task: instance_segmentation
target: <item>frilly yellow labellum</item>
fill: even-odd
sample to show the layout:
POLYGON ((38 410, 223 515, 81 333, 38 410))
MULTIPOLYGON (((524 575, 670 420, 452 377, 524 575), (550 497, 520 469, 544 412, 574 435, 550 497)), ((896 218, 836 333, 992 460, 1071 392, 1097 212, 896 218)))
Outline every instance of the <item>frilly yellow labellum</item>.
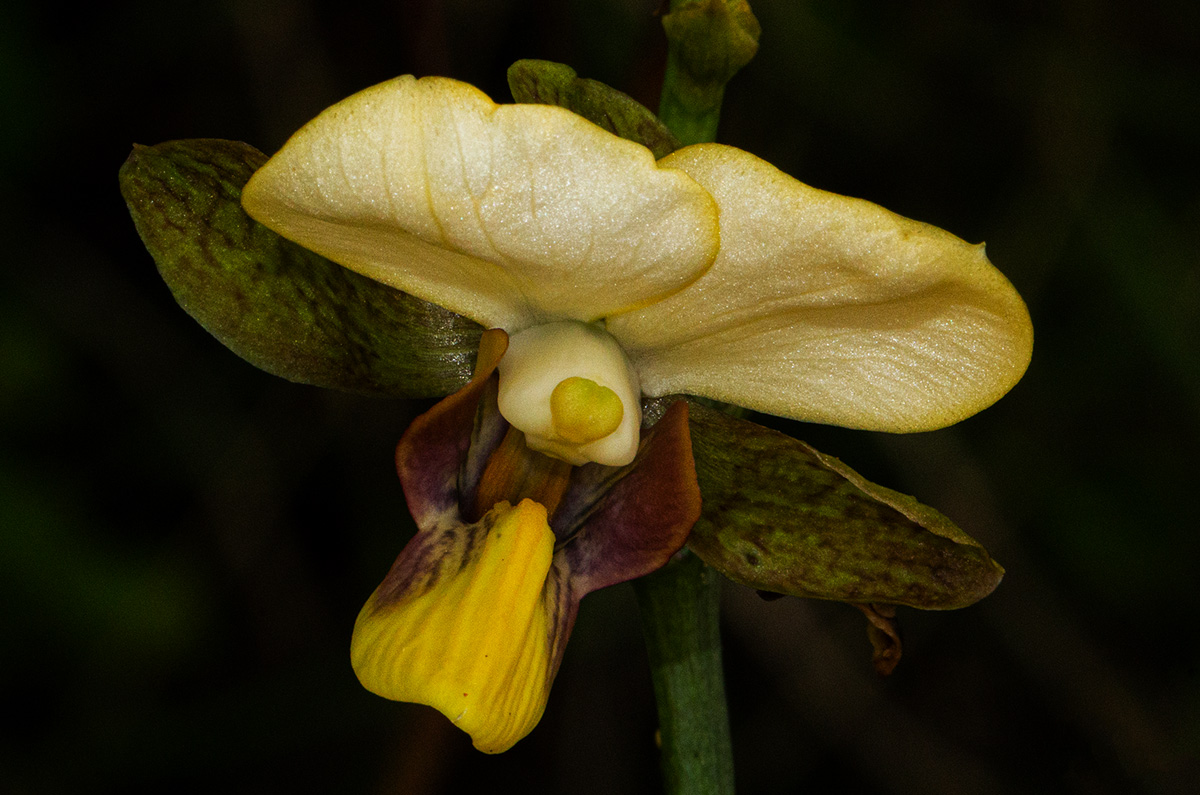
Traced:
POLYGON ((549 693, 553 623, 545 602, 545 586, 553 555, 554 538, 543 506, 527 498, 515 507, 506 502, 499 503, 477 524, 439 534, 437 543, 449 546, 428 561, 428 569, 408 570, 406 582, 385 581, 366 603, 357 620, 351 646, 352 667, 365 688, 387 699, 432 705, 470 736, 476 749, 490 754, 506 751, 534 728, 542 715, 549 693))

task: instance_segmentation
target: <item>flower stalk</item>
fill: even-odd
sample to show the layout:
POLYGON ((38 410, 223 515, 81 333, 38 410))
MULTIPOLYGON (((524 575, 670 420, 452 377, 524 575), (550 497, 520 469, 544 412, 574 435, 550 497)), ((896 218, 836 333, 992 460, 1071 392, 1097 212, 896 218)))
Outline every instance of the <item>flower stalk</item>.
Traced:
POLYGON ((756 54, 761 29, 746 0, 671 0, 669 11, 662 19, 669 45, 667 62, 658 115, 684 145, 714 141, 726 83, 756 54))
POLYGON ((734 776, 729 723, 725 697, 719 619, 721 576, 686 549, 664 568, 634 582, 649 658, 660 723, 661 766, 667 795, 686 793, 697 795, 729 795, 734 792, 734 776))
MULTIPOLYGON (((725 692, 720 627, 721 576, 685 548, 665 568, 633 582, 649 658, 658 714, 662 772, 666 795, 732 795, 735 791, 731 736, 725 692)), ((658 116, 684 145, 715 141, 725 84, 757 51, 758 25, 746 2, 721 0, 673 0, 663 23, 670 44, 658 116)))

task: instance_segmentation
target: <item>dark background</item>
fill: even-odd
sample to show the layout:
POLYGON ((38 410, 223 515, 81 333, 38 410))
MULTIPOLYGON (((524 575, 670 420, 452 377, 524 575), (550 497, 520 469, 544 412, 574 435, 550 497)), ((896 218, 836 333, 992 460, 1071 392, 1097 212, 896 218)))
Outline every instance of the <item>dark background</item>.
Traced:
MULTIPOLYGON (((400 73, 442 74, 472 82, 505 101, 504 67, 522 56, 562 60, 655 106, 665 51, 653 0, 128 2, 77 7, 12 0, 0 4, 0 610, 0 789, 16 793, 454 793, 474 787, 535 793, 657 793, 653 703, 633 595, 625 585, 588 597, 542 724, 509 754, 487 758, 431 709, 382 701, 359 688, 347 662, 352 620, 412 529, 390 461, 394 444, 420 405, 353 398, 287 383, 259 372, 222 348, 176 306, 139 241, 117 191, 116 173, 132 144, 198 136, 240 139, 272 152, 302 123, 342 96, 400 73)), ((997 406, 951 429, 904 438, 789 423, 781 426, 882 482, 937 506, 983 542, 1009 570, 997 593, 977 606, 947 615, 901 610, 906 656, 889 680, 874 677, 861 614, 844 604, 761 600, 736 585, 726 587, 726 659, 740 793, 1181 793, 1193 790, 1199 734, 1196 461, 1200 432, 1200 169, 1200 12, 1193 3, 758 0, 762 51, 730 86, 720 136, 816 186, 866 198, 979 242, 1028 300, 1038 336, 1029 375, 997 406)))

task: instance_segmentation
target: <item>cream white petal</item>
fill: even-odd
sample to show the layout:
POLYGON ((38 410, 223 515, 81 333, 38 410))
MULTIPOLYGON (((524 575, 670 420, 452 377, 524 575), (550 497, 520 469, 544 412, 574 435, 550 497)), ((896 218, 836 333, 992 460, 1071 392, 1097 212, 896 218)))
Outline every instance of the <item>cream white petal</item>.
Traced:
POLYGON ((710 267, 719 242, 715 206, 707 193, 680 171, 658 167, 647 148, 618 138, 561 108, 541 105, 497 105, 477 89, 451 79, 406 76, 369 88, 328 109, 302 129, 250 180, 243 193, 243 205, 252 216, 277 232, 356 271, 467 316, 487 326, 514 331, 537 323, 563 319, 592 320, 643 305, 683 288, 710 267))
POLYGON ((719 144, 689 146, 662 160, 662 165, 684 170, 714 195, 720 209, 721 251, 711 270, 689 287, 659 303, 608 319, 608 329, 628 352, 647 395, 690 393, 797 419, 863 429, 910 432, 944 427, 983 409, 1004 395, 1024 373, 1031 355, 1032 329, 1027 309, 1012 285, 987 260, 982 245, 971 245, 938 228, 903 218, 871 203, 810 188, 748 153, 719 144))

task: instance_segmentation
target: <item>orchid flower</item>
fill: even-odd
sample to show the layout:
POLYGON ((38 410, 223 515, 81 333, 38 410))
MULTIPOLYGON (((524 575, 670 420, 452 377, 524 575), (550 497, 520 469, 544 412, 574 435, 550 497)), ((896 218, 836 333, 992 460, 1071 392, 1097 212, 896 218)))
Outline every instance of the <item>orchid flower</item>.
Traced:
MULTIPOLYGON (((582 540, 560 528, 592 509, 555 513, 567 476, 514 506, 468 471, 505 446, 495 436, 483 455, 477 393, 498 364, 497 412, 529 448, 571 465, 630 468, 641 449, 641 398, 688 393, 791 418, 901 433, 945 427, 993 403, 1017 381, 1030 359, 1031 329, 1022 299, 976 246, 868 203, 812 189, 739 149, 713 144, 687 147, 657 161, 647 148, 612 135, 562 107, 496 104, 476 88, 449 79, 405 77, 367 89, 325 111, 297 133, 246 185, 241 202, 251 216, 283 236, 369 277, 506 333, 509 345, 503 355, 482 354, 475 381, 451 400, 471 406, 456 425, 428 419, 413 426, 397 454, 401 475, 419 531, 360 617, 352 647, 356 670, 367 688, 388 697, 432 704, 469 732, 481 750, 504 751, 537 724, 557 665, 589 569, 570 559, 604 557, 602 540, 627 538, 631 523, 617 517, 582 540), (439 442, 430 425, 460 440, 439 467, 423 463, 439 442), (412 484, 434 480, 431 497, 412 484)), ((661 518, 635 529, 656 540, 621 566, 602 564, 610 583, 653 570, 682 544, 691 521, 667 510, 661 518)), ((689 503, 682 488, 644 491, 632 504, 660 498, 666 506, 689 503)))
POLYGON ((500 410, 534 448, 571 463, 628 464, 637 448, 640 397, 687 393, 795 419, 873 430, 909 432, 943 428, 988 406, 1012 388, 1028 365, 1033 335, 1024 303, 982 250, 934 227, 905 219, 870 203, 810 188, 742 150, 713 143, 686 147, 656 162, 647 148, 615 136, 562 108, 542 105, 497 105, 479 90, 455 80, 406 76, 377 85, 332 106, 299 131, 246 185, 241 202, 251 216, 283 236, 364 275, 510 334, 510 350, 500 364, 500 410))
POLYGON ((763 589, 863 603, 881 601, 936 608, 962 606, 994 588, 1001 570, 971 540, 934 512, 878 486, 794 440, 671 397, 689 394, 799 420, 894 432, 924 431, 952 424, 992 404, 1017 382, 1029 362, 1033 331, 1022 299, 977 246, 869 203, 810 188, 747 152, 714 143, 687 146, 661 158, 561 107, 496 104, 472 86, 446 79, 401 77, 353 95, 311 121, 246 182, 240 201, 250 216, 288 240, 397 291, 378 304, 361 284, 331 288, 336 276, 315 259, 304 287, 268 272, 270 316, 257 316, 247 295, 263 281, 243 264, 310 257, 257 239, 260 229, 224 213, 225 177, 262 162, 248 147, 179 141, 159 151, 134 150, 122 182, 140 231, 181 303, 243 357, 290 378, 353 387, 406 377, 376 364, 378 348, 349 339, 389 316, 391 302, 415 296, 485 326, 472 379, 412 425, 397 449, 397 467, 418 529, 356 622, 351 661, 365 687, 388 698, 431 704, 469 733, 480 750, 502 752, 524 737, 539 720, 583 594, 654 571, 686 543, 731 578, 763 589), (861 516, 870 529, 844 544, 822 533, 832 514, 861 516), (953 583, 947 560, 968 560, 971 588, 916 594, 920 583, 953 583), (889 583, 886 562, 860 577, 847 571, 881 551, 910 567, 889 583), (349 341, 360 353, 344 362, 328 352, 349 341), (194 190, 201 209, 177 206, 184 190, 194 190), (804 533, 779 524, 780 515, 794 516, 804 533), (321 291, 337 294, 329 311, 321 291))

